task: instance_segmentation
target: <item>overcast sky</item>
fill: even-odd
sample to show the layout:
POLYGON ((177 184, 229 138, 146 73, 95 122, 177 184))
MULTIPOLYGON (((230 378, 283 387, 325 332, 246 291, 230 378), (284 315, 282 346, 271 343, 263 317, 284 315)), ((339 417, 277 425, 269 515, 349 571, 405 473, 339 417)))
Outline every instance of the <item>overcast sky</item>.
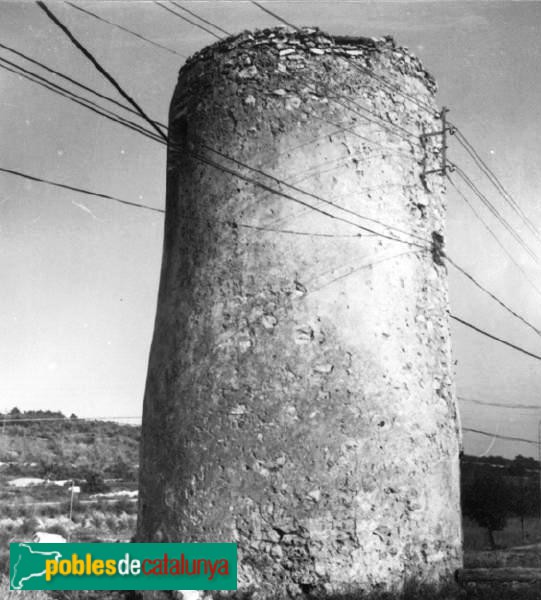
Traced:
MULTIPOLYGON (((135 416, 141 413, 147 362, 153 326, 162 244, 163 216, 0 174, 0 268, 2 287, 0 298, 0 409, 57 409, 82 416, 135 416)), ((449 117, 462 130, 532 221, 541 228, 540 114, 541 110, 541 2, 392 2, 333 2, 273 1, 264 4, 297 25, 317 25, 331 33, 370 36, 389 34, 420 57, 439 83, 438 103, 451 109, 449 117)), ((0 69, 0 129, 2 138, 0 166, 162 208, 165 196, 165 148, 6 71, 0 69)), ((166 121, 168 106, 183 59, 102 23, 62 3, 52 2, 48 5, 155 119, 166 121)), ((458 395, 484 401, 541 405, 541 363, 452 323, 458 395)), ((447 251, 483 284, 541 328, 540 297, 454 192, 449 191, 447 251)), ((102 93, 115 96, 113 90, 34 3, 0 0, 0 41, 82 81, 102 93)), ((78 4, 188 56, 215 39, 150 2, 101 1, 78 4)), ((450 272, 452 312, 489 331, 540 354, 540 338, 456 273, 450 272)), ((536 440, 541 408, 536 411, 487 408, 464 401, 460 402, 463 426, 536 440)), ((185 2, 185 6, 231 32, 278 25, 274 19, 249 2, 218 0, 206 2, 185 2)), ((482 188, 501 212, 541 255, 541 246, 491 187, 453 139, 448 153, 482 188)), ((465 450, 472 454, 536 455, 536 447, 465 433, 465 450)), ((537 286, 541 288, 541 269, 469 192, 469 198, 537 286)), ((45 74, 2 49, 0 56, 45 74)))

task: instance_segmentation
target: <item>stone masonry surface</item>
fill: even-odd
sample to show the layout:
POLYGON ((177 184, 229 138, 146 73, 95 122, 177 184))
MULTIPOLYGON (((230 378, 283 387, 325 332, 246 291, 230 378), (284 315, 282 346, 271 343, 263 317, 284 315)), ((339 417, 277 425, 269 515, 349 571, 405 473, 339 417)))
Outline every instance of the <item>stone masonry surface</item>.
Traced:
POLYGON ((434 100, 435 82, 418 61, 390 38, 336 38, 307 27, 298 32, 276 29, 241 34, 203 49, 184 64, 171 105, 164 251, 158 305, 144 405, 138 532, 139 541, 236 541, 239 548, 239 589, 257 598, 279 598, 380 589, 399 589, 409 577, 436 583, 447 579, 461 564, 458 458, 459 436, 448 325, 447 272, 438 254, 444 235, 445 199, 441 176, 429 175, 423 186, 422 171, 440 167, 441 137, 421 135, 442 128, 434 100), (302 202, 272 193, 274 188, 302 202))

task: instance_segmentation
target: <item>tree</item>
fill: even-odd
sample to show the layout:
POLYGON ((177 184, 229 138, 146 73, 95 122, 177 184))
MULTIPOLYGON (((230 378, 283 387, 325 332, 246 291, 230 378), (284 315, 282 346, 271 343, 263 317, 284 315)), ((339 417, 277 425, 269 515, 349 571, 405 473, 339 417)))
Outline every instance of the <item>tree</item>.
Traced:
POLYGON ((494 532, 504 530, 511 508, 509 487, 506 483, 504 477, 494 469, 483 468, 477 471, 476 476, 472 483, 464 488, 462 501, 464 514, 476 521, 479 526, 487 529, 489 541, 492 549, 496 548, 494 532))
POLYGON ((95 471, 87 470, 85 477, 85 482, 82 487, 84 492, 90 494, 101 493, 109 491, 109 486, 105 482, 102 475, 95 471))
POLYGON ((539 488, 537 478, 532 478, 525 475, 520 477, 514 477, 514 483, 510 492, 510 508, 513 513, 520 518, 521 524, 522 536, 523 542, 525 538, 525 529, 524 525, 525 517, 538 515, 539 507, 539 488))

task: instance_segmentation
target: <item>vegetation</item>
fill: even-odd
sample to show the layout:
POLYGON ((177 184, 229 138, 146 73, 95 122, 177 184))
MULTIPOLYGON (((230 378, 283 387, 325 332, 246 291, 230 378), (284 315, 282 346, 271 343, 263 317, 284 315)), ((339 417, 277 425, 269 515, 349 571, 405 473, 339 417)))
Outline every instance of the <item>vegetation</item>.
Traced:
POLYGON ((29 541, 37 530, 59 534, 72 541, 127 541, 134 535, 137 505, 135 498, 113 495, 120 490, 134 491, 137 487, 139 428, 118 423, 80 420, 74 415, 67 419, 62 413, 47 411, 22 411, 14 409, 7 414, 0 415, 0 575, 9 571, 9 541, 29 541), (30 477, 42 480, 40 484, 29 487, 15 487, 14 480, 30 477), (72 494, 71 485, 79 486, 80 493, 72 494))
POLYGON ((500 531, 505 527, 511 506, 509 499, 509 490, 501 473, 486 471, 467 488, 463 500, 463 513, 473 519, 482 527, 487 528, 489 538, 492 549, 496 548, 494 537, 494 531, 500 531))
MULTIPOLYGON (((36 600, 128 600, 136 597, 109 592, 8 592, 7 579, 2 577, 8 570, 8 542, 29 540, 37 529, 59 534, 73 541, 128 541, 134 533, 137 505, 133 498, 113 496, 118 490, 132 491, 137 489, 139 428, 116 423, 80 420, 74 414, 67 418, 61 413, 49 411, 22 411, 14 409, 0 418, 0 598, 36 600), (31 487, 12 487, 7 483, 23 476, 43 479, 42 484, 31 487), (72 482, 82 490, 73 499, 70 491, 72 482)), ((481 457, 463 456, 461 463, 461 480, 467 567, 527 566, 541 568, 541 559, 537 548, 528 545, 541 540, 541 522, 539 518, 539 467, 535 459, 518 456, 513 460, 497 457, 481 457)), ((371 600, 538 600, 538 589, 526 586, 470 586, 464 590, 451 585, 443 590, 410 583, 402 595, 379 593, 364 598, 371 600)), ((351 596, 351 600, 364 600, 359 594, 351 596)), ((346 595, 335 600, 346 600, 346 595)))
POLYGON ((463 457, 461 465, 462 510, 464 517, 468 517, 487 530, 489 543, 492 549, 496 549, 497 545, 494 534, 505 529, 509 517, 517 517, 521 524, 522 542, 526 541, 528 537, 525 527, 526 520, 533 520, 539 516, 540 504, 539 481, 539 466, 533 458, 526 458, 519 455, 513 460, 497 457, 463 457))
POLYGON ((29 476, 53 479, 86 479, 89 473, 93 473, 105 479, 116 478, 135 481, 137 476, 140 428, 112 422, 80 420, 73 415, 67 419, 62 413, 50 411, 28 411, 22 412, 15 408, 7 414, 0 414, 0 461, 8 464, 4 471, 11 476, 29 476))

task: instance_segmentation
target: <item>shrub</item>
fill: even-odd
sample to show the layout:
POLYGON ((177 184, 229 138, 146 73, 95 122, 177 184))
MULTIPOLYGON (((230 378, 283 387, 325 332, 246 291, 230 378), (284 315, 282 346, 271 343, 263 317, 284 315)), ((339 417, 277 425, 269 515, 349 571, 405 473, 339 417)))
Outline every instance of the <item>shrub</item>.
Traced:
POLYGON ((118 528, 118 521, 116 517, 112 515, 110 515, 106 517, 105 522, 107 526, 108 529, 112 532, 116 532, 118 528))
POLYGON ((89 494, 101 493, 105 492, 109 490, 109 486, 105 482, 102 475, 94 471, 89 471, 85 477, 85 481, 82 487, 82 491, 89 494))
POLYGON ((65 527, 58 523, 56 523, 48 527, 44 530, 48 533, 56 534, 60 535, 65 538, 68 539, 69 535, 69 533, 65 527))
POLYGON ((41 522, 34 516, 23 520, 22 524, 19 528, 19 533, 26 536, 32 534, 41 527, 41 522))

